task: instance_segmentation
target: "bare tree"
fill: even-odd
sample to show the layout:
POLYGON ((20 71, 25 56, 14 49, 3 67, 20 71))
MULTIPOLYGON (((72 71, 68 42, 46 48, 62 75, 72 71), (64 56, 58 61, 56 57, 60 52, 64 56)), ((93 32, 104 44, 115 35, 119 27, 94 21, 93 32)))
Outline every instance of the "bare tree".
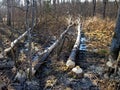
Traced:
POLYGON ((34 2, 35 6, 35 23, 38 23, 38 17, 37 19, 38 15, 38 6, 37 1, 34 2))
POLYGON ((115 4, 117 8, 119 8, 119 4, 117 0, 115 0, 115 4))
POLYGON ((29 61, 29 78, 31 81, 32 75, 32 55, 31 48, 32 36, 32 32, 34 28, 35 22, 34 23, 35 15, 35 0, 32 0, 32 25, 31 30, 29 30, 28 34, 29 48, 28 47, 29 51, 28 49, 29 55, 28 57, 29 61))
MULTIPOLYGON (((31 30, 29 30, 28 33, 28 41, 29 45, 28 50, 28 55, 27 59, 28 57, 29 67, 29 74, 28 78, 31 79, 31 66, 30 68, 31 60, 31 30)), ((26 30, 30 29, 29 28, 28 16, 29 8, 29 2, 30 4, 29 0, 26 0, 26 5, 27 3, 26 8, 26 30)))
POLYGON ((95 16, 96 12, 96 0, 93 0, 93 16, 95 16))
POLYGON ((12 5, 11 6, 11 13, 12 11, 11 15, 11 19, 13 20, 11 20, 13 28, 14 28, 14 22, 15 16, 14 18, 15 14, 15 6, 14 8, 15 4, 15 0, 11 0, 12 5))
POLYGON ((7 25, 10 26, 11 26, 11 0, 7 0, 7 25))
POLYGON ((106 7, 108 0, 103 0, 103 18, 105 18, 106 14, 106 7))
POLYGON ((83 9, 83 15, 86 17, 90 15, 88 15, 88 11, 89 1, 87 0, 85 0, 84 5, 84 7, 81 7, 86 9, 83 9), (87 13, 86 14, 86 12, 87 12, 87 13))
POLYGON ((110 52, 111 52, 112 60, 117 60, 119 54, 120 48, 120 7, 119 9, 117 19, 116 25, 113 38, 112 39, 111 47, 110 52))
POLYGON ((55 10, 56 8, 56 0, 53 0, 53 4, 55 10))

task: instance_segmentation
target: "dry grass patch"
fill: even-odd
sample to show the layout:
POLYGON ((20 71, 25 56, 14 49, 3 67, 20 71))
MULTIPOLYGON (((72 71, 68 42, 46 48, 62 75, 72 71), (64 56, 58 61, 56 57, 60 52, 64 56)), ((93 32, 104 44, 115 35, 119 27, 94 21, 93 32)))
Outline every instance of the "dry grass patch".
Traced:
POLYGON ((115 21, 113 21, 108 18, 104 20, 98 17, 93 17, 95 18, 89 18, 86 20, 85 20, 84 24, 84 28, 85 34, 88 39, 88 49, 91 48, 89 49, 93 48, 91 49, 97 49, 97 51, 101 50, 101 49, 105 51, 103 52, 108 52, 109 48, 108 47, 110 46, 112 37, 114 33, 113 30, 114 32, 115 25, 115 21))

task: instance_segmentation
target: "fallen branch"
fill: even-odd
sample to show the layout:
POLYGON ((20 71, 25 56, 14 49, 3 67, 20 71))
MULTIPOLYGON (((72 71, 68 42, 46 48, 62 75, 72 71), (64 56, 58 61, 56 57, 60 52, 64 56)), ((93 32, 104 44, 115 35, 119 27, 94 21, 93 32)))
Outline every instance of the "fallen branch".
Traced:
MULTIPOLYGON (((68 22, 68 26, 67 28, 60 36, 60 37, 64 37, 62 36, 67 33, 70 27, 73 26, 73 23, 71 22, 72 18, 70 14, 67 19, 66 17, 67 24, 68 22)), ((39 57, 43 55, 48 52, 48 50, 53 46, 51 44, 51 47, 50 46, 47 50, 46 48, 43 52, 38 52, 39 57)), ((59 39, 60 39, 60 38, 59 37, 59 39)), ((57 43, 57 40, 56 41, 57 43)))
POLYGON ((11 43, 10 47, 5 49, 4 52, 4 53, 8 52, 14 47, 16 43, 20 40, 27 34, 29 30, 28 30, 25 32, 20 36, 12 42, 11 43))
POLYGON ((77 30, 78 32, 78 33, 76 41, 70 55, 66 63, 66 66, 71 67, 71 68, 75 66, 76 53, 78 49, 80 44, 80 40, 81 34, 80 35, 81 29, 81 25, 79 21, 78 26, 77 30))

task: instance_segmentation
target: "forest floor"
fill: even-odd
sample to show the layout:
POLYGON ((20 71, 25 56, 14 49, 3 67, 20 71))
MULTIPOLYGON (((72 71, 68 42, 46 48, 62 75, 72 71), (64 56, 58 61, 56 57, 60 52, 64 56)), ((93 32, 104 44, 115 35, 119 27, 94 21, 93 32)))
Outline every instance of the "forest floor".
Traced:
MULTIPOLYGON (((112 76, 110 77, 105 76, 105 73, 107 73, 108 67, 107 68, 106 63, 108 60, 109 51, 111 40, 113 35, 113 31, 115 26, 115 22, 109 19, 103 20, 101 18, 95 17, 93 19, 89 18, 83 22, 83 31, 85 35, 86 39, 86 43, 85 43, 87 48, 85 52, 80 50, 79 51, 76 58, 76 65, 81 67, 83 70, 83 75, 79 77, 79 75, 73 74, 71 71, 65 64, 69 56, 71 49, 67 47, 68 42, 65 42, 64 46, 58 58, 56 54, 56 50, 55 49, 47 59, 47 61, 43 64, 41 66, 37 72, 36 77, 32 79, 31 83, 27 81, 21 84, 17 81, 13 80, 14 75, 15 77, 14 67, 11 69, 0 69, 0 89, 5 90, 55 90, 119 90, 120 88, 120 71, 117 76, 110 75, 112 76)), ((39 34, 36 30, 34 33, 35 37, 34 36, 35 40, 33 46, 42 51, 46 48, 44 47, 49 47, 51 44, 48 45, 48 43, 51 43, 51 39, 54 43, 55 37, 51 37, 57 33, 55 32, 53 33, 49 31, 49 33, 50 38, 43 36, 48 34, 46 31, 42 32, 44 31, 39 32, 39 34), (38 33, 41 38, 36 38, 36 35, 38 35, 38 33)), ((13 36, 10 34, 3 34, 3 30, 6 33, 10 30, 5 27, 1 26, 0 29, 0 33, 2 37, 2 42, 6 43, 15 39, 18 35, 18 32, 16 32, 16 37, 12 37, 14 38, 11 40, 6 40, 10 38, 9 35, 13 36), (6 32, 4 29, 6 28, 6 32)), ((26 57, 26 51, 23 55, 19 55, 19 59, 23 62, 25 62, 27 58, 26 57)), ((19 69, 23 69, 23 67, 22 63, 17 63, 21 65, 18 65, 19 69)), ((25 45, 22 45, 20 49, 21 50, 25 49, 25 45)), ((34 47, 33 52, 34 55, 36 53, 36 49, 34 47)), ((4 61, 5 62, 9 60, 7 59, 3 60, 2 59, 2 63, 4 61)), ((72 32, 76 31, 73 29, 71 29, 71 33, 72 32)), ((57 32, 58 36, 62 31, 58 32, 60 33, 57 32)), ((9 44, 10 46, 10 42, 6 45, 7 48, 9 44)), ((74 44, 74 38, 71 44, 74 44)), ((75 39, 76 38, 75 33, 74 37, 75 39)), ((62 29, 63 31, 63 28, 59 29, 61 30, 62 29)))

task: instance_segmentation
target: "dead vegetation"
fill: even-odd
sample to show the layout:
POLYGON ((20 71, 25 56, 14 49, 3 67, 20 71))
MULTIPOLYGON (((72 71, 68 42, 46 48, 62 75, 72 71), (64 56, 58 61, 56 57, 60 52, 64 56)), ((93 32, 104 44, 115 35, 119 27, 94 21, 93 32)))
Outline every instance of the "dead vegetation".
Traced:
POLYGON ((99 17, 96 17, 92 18, 87 18, 89 19, 85 20, 84 25, 84 30, 85 34, 88 39, 87 45, 88 43, 88 49, 92 50, 96 52, 98 52, 102 54, 107 54, 109 53, 109 49, 111 42, 112 37, 114 33, 113 30, 114 32, 115 25, 115 21, 111 20, 108 18, 107 18, 104 20, 99 17))
MULTIPOLYGON (((78 54, 77 56, 78 60, 77 65, 78 65, 82 68, 84 73, 80 75, 80 76, 73 73, 65 64, 69 56, 73 46, 75 42, 76 35, 75 30, 76 29, 72 27, 69 32, 63 46, 61 51, 57 56, 58 49, 59 47, 54 49, 53 51, 44 63, 39 69, 35 75, 36 76, 31 82, 27 81, 25 82, 25 86, 26 90, 29 90, 30 87, 33 90, 43 90, 41 89, 49 90, 47 89, 56 90, 62 89, 65 90, 76 90, 83 89, 88 90, 86 89, 97 90, 119 90, 120 87, 119 80, 113 79, 115 78, 105 79, 104 76, 105 70, 103 69, 107 68, 105 64, 108 58, 110 42, 112 37, 115 24, 115 22, 108 19, 107 20, 103 20, 97 17, 93 17, 95 18, 88 18, 88 19, 84 21, 83 26, 84 27, 83 32, 85 32, 85 36, 87 37, 87 43, 86 41, 87 49, 86 56, 83 56, 87 59, 82 59, 78 54), (73 37, 71 40, 71 36, 73 37)), ((45 50, 45 48, 50 46, 52 44, 51 41, 53 41, 54 42, 65 29, 67 25, 65 19, 65 17, 59 17, 57 23, 55 21, 52 17, 49 16, 48 19, 50 18, 50 20, 48 20, 45 24, 44 20, 37 24, 33 32, 32 52, 34 52, 31 54, 35 55, 45 50), (43 25, 51 26, 46 28, 47 27, 43 25)), ((24 72, 28 66, 26 60, 27 62, 27 43, 22 42, 25 40, 21 40, 22 45, 21 48, 18 45, 18 49, 20 49, 19 56, 19 57, 15 58, 18 60, 15 64, 16 67, 11 68, 11 73, 5 69, 1 70, 1 74, 0 78, 1 78, 0 84, 2 88, 8 88, 8 90, 14 89, 13 90, 19 89, 18 88, 22 90, 24 88, 18 83, 21 81, 17 80, 20 78, 16 78, 14 79, 7 76, 14 76, 19 73, 16 72, 19 71, 24 77, 24 72)), ((6 47, 4 46, 6 49, 10 44, 12 40, 8 37, 4 37, 1 30, 0 32, 3 36, 2 35, 2 40, 8 40, 8 45, 5 41, 6 47)), ((12 32, 12 31, 7 28, 8 32, 12 32)), ((41 58, 40 56, 40 58, 36 58, 37 60, 41 58)), ((16 35, 17 37, 20 35, 16 35)), ((24 80, 20 82, 24 82, 24 80)), ((2 60, 5 62, 7 61, 2 60)), ((6 36, 8 35, 7 33, 6 36)))

